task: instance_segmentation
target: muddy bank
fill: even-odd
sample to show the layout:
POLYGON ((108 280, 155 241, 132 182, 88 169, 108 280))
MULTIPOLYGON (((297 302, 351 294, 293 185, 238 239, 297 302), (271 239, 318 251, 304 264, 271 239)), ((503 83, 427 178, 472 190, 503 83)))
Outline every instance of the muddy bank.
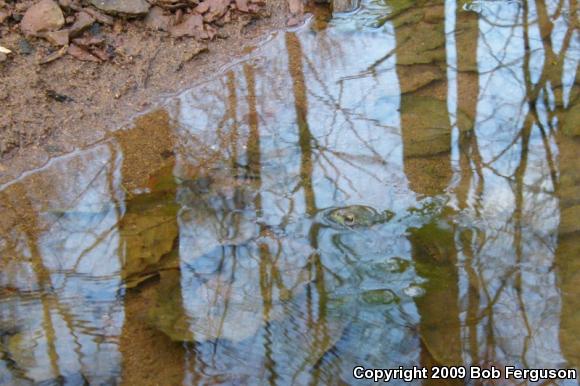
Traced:
MULTIPOLYGON (((76 39, 101 39, 100 45, 80 47, 83 52, 71 52, 71 47, 78 45, 71 40, 66 53, 49 63, 40 64, 45 60, 64 51, 45 37, 33 36, 23 30, 23 16, 34 2, 0 2, 0 9, 9 16, 0 22, 0 45, 12 51, 0 61, 0 102, 2 109, 0 116, 0 182, 6 182, 26 170, 43 165, 52 157, 70 152, 79 147, 99 140, 110 130, 117 128, 135 114, 148 109, 165 94, 173 93, 206 79, 218 70, 248 53, 268 38, 273 31, 286 27, 291 17, 286 2, 270 0, 257 3, 252 12, 242 12, 231 6, 232 11, 228 15, 203 27, 212 36, 180 36, 179 32, 165 28, 152 28, 147 17, 130 18, 106 14, 113 21, 112 25, 96 21, 76 39), (111 55, 100 60, 87 59, 86 54, 99 58, 99 50, 111 55)), ((64 9, 65 25, 61 28, 70 30, 79 18, 79 11, 64 9)), ((165 16, 187 18, 178 8, 163 11, 165 16)), ((81 3, 85 10, 91 5, 81 3)))

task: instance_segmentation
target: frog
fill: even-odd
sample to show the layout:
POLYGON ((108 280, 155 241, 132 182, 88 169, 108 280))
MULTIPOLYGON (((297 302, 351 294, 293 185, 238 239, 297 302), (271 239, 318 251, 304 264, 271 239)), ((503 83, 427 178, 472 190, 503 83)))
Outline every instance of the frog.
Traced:
POLYGON ((369 227, 375 224, 388 222, 394 217, 394 213, 388 210, 381 212, 379 212, 375 209, 371 207, 363 205, 350 205, 350 206, 334 208, 326 212, 326 219, 333 224, 339 226, 348 228, 361 227, 369 227))

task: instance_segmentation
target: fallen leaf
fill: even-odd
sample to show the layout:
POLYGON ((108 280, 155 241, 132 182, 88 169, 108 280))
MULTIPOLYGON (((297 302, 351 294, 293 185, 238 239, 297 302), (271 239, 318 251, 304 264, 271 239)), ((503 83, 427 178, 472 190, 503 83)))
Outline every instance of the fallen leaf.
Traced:
POLYGON ((79 60, 83 61, 100 62, 102 60, 82 48, 74 44, 71 44, 68 48, 68 54, 79 60))
POLYGON ((56 60, 60 58, 66 54, 68 49, 68 48, 67 44, 65 46, 42 59, 37 63, 42 64, 46 64, 56 60))
POLYGON ((100 37, 91 36, 87 37, 77 38, 73 39, 73 43, 77 45, 85 48, 91 46, 99 45, 103 43, 104 43, 104 38, 100 37))
POLYGON ((107 61, 111 59, 111 55, 104 49, 100 48, 92 48, 90 51, 91 53, 103 61, 107 61))

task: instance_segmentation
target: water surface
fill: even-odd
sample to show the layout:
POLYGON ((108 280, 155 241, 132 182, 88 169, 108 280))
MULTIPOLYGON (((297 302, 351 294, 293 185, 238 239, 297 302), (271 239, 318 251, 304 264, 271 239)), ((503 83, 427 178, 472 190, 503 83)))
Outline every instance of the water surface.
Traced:
POLYGON ((132 127, 90 147, 53 160, 45 167, 1 187, 0 199, 0 384, 354 384, 353 366, 382 368, 443 365, 516 366, 522 368, 580 368, 580 171, 579 45, 577 1, 455 1, 367 0, 354 12, 319 18, 297 31, 279 33, 250 57, 210 81, 186 91, 136 119, 132 127), (390 216, 355 227, 331 222, 329 211, 360 204, 390 216))

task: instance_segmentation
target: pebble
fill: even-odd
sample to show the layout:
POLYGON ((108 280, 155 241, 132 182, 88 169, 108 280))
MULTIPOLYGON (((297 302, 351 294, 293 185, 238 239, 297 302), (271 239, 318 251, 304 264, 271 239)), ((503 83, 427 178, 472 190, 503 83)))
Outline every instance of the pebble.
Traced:
POLYGON ((30 7, 26 12, 20 24, 22 30, 26 35, 38 36, 40 33, 59 30, 64 25, 65 21, 64 16, 58 4, 51 0, 42 0, 30 7))
POLYGON ((18 45, 19 53, 23 55, 29 55, 33 53, 34 51, 33 47, 30 44, 26 39, 23 38, 18 41, 18 45))
POLYGON ((163 9, 159 7, 153 7, 149 12, 145 19, 145 23, 147 27, 153 30, 168 31, 171 23, 171 16, 165 15, 163 9))
POLYGON ((84 31, 91 27, 95 21, 95 18, 85 12, 79 12, 76 17, 76 20, 70 28, 69 30, 69 34, 71 38, 81 35, 84 31))
POLYGON ((92 8, 83 8, 83 11, 89 14, 95 18, 98 22, 107 25, 112 25, 114 24, 114 20, 113 18, 102 13, 92 8))
POLYGON ((106 13, 116 15, 134 16, 138 16, 145 15, 149 11, 150 5, 144 0, 90 0, 91 4, 102 11, 106 13))

